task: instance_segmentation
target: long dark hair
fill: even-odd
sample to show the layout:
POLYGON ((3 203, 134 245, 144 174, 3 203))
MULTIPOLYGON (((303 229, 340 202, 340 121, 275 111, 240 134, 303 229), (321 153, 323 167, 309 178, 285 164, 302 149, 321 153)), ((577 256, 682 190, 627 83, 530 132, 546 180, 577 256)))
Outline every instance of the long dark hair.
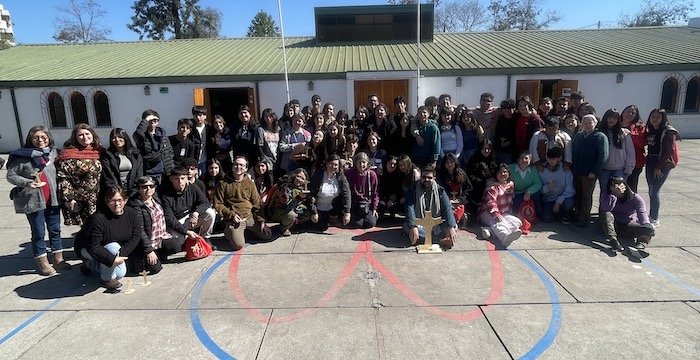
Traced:
POLYGON ((438 170, 438 177, 446 182, 445 183, 452 181, 457 183, 462 184, 467 180, 467 175, 465 171, 459 166, 460 164, 458 159, 456 155, 452 153, 447 153, 444 158, 438 170), (454 161, 455 167, 454 172, 450 175, 445 163, 449 160, 454 161))
POLYGON ((632 104, 634 105, 629 105, 623 109, 624 110, 620 113, 622 118, 622 115, 629 110, 634 110, 635 112, 635 117, 631 123, 629 124, 631 125, 639 123, 641 120, 640 116, 639 109, 636 105, 632 104))
POLYGON ((124 139, 125 143, 124 148, 125 146, 125 153, 132 153, 135 149, 132 143, 128 134, 124 129, 120 128, 115 128, 110 131, 109 137, 110 143, 108 151, 115 153, 118 151, 116 147, 112 141, 112 138, 116 136, 117 137, 124 139))
POLYGON ((48 138, 49 148, 53 148, 55 146, 55 142, 53 136, 45 126, 41 125, 34 125, 29 131, 24 144, 23 148, 33 148, 35 147, 32 142, 33 137, 36 132, 41 131, 46 134, 48 138))
POLYGON ((615 147, 622 149, 625 134, 624 133, 621 126, 621 118, 620 114, 617 110, 613 108, 606 111, 601 120, 597 126, 599 130, 607 136, 610 130, 612 133, 611 139, 615 147), (616 124, 610 129, 607 122, 610 117, 617 119, 616 124))
POLYGON ((611 177, 608 181, 606 191, 609 193, 611 193, 610 189, 613 185, 624 184, 626 188, 626 189, 621 199, 624 202, 629 200, 633 198, 634 197, 634 193, 626 182, 624 178, 620 177, 611 177))
POLYGON ((280 129, 278 122, 279 120, 277 115, 272 108, 267 108, 263 110, 260 121, 260 126, 265 130, 277 133, 280 129), (272 125, 268 125, 267 120, 267 116, 271 116, 273 119, 272 125))
POLYGON ((668 125, 670 125, 665 109, 660 108, 656 108, 651 111, 648 117, 648 119, 646 123, 646 130, 649 132, 657 131, 665 129, 668 125), (659 125, 658 129, 654 129, 650 121, 651 117, 655 112, 659 113, 661 115, 662 119, 661 123, 659 125))

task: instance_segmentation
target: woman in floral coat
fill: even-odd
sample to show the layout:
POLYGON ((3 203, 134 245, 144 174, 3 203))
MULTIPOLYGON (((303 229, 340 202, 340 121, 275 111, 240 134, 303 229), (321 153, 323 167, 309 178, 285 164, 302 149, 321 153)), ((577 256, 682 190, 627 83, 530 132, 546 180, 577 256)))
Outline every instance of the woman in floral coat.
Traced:
POLYGON ((57 177, 59 188, 59 196, 62 206, 62 211, 65 225, 77 225, 82 226, 87 218, 96 211, 99 187, 102 170, 100 155, 103 150, 98 136, 88 124, 79 124, 74 127, 70 138, 64 144, 64 148, 61 152, 57 166, 57 177))

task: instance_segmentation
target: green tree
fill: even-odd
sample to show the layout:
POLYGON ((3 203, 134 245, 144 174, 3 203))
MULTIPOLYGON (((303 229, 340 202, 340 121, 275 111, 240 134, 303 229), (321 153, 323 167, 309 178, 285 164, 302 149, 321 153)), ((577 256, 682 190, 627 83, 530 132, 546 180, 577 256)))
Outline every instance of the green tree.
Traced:
POLYGON ((560 15, 553 11, 544 12, 539 5, 540 0, 491 0, 488 9, 491 13, 492 23, 490 30, 498 31, 515 30, 537 30, 547 28, 561 19, 560 15))
POLYGON ((247 35, 249 37, 276 37, 280 36, 280 31, 274 20, 271 15, 266 12, 261 10, 255 15, 250 24, 248 28, 247 35))
POLYGON ((56 41, 67 43, 88 43, 109 40, 108 37, 112 30, 101 24, 101 20, 107 15, 106 11, 94 0, 70 0, 66 6, 57 6, 56 8, 60 15, 54 19, 54 26, 56 31, 53 37, 56 41))
POLYGON ((625 27, 660 26, 672 25, 680 22, 684 22, 688 21, 689 15, 695 9, 692 0, 672 0, 658 1, 644 0, 640 9, 637 13, 631 16, 622 13, 620 17, 619 25, 625 27))
MULTIPOLYGON (((484 30, 488 24, 486 8, 480 4, 478 0, 454 0, 450 1, 436 0, 429 0, 425 2, 434 4, 434 27, 436 32, 446 32, 469 31, 484 30)), ((387 0, 390 5, 415 5, 417 0, 387 0)))
POLYGON ((211 8, 203 8, 198 4, 199 0, 136 0, 131 8, 136 12, 131 18, 131 23, 126 25, 129 29, 139 34, 139 39, 148 38, 155 40, 161 40, 169 36, 176 39, 210 37, 218 37, 220 32, 222 15, 218 10, 211 8))
POLYGON ((8 49, 12 47, 12 45, 9 41, 4 39, 0 39, 0 50, 3 50, 8 49))

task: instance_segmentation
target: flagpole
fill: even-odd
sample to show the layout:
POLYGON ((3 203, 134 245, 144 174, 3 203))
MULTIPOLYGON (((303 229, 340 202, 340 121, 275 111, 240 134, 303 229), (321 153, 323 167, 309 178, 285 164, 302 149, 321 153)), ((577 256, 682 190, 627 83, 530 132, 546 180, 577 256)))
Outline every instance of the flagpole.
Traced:
POLYGON ((416 80, 416 109, 420 104, 420 96, 419 92, 420 88, 419 82, 420 83, 421 72, 420 67, 420 49, 421 27, 421 16, 420 1, 416 1, 417 7, 417 30, 416 53, 416 69, 417 73, 416 80))
POLYGON ((290 101, 290 94, 289 85, 288 70, 286 50, 284 32, 283 20, 282 15, 282 11, 281 0, 277 0, 279 16, 282 45, 282 48, 284 64, 284 72, 285 84, 287 103, 291 102, 290 101))

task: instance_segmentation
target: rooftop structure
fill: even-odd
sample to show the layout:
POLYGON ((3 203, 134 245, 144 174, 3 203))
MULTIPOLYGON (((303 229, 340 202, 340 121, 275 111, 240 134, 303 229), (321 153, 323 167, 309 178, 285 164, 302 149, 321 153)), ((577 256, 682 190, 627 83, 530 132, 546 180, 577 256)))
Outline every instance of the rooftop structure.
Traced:
POLYGON ((11 45, 15 44, 14 40, 14 36, 13 27, 9 10, 4 9, 3 5, 0 3, 0 40, 7 40, 11 45))

